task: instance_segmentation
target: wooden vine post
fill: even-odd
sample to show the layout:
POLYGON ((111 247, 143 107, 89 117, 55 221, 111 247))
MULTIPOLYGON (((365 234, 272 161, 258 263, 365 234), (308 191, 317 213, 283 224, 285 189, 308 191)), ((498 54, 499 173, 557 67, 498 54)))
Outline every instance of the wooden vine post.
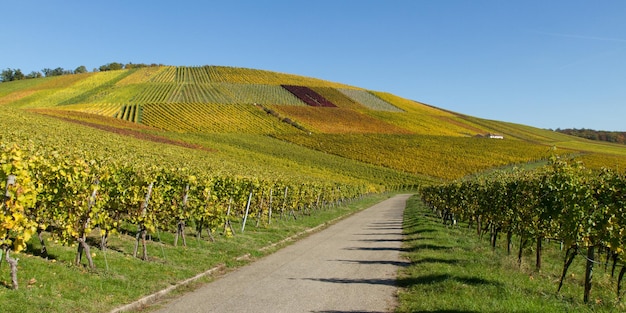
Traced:
POLYGON ((90 268, 95 268, 92 257, 91 258, 90 248, 86 241, 87 234, 86 230, 89 229, 90 219, 89 215, 90 215, 92 208, 95 204, 98 189, 97 188, 99 181, 97 180, 93 183, 96 185, 93 190, 88 203, 88 209, 84 214, 80 237, 77 239, 78 243, 77 253, 75 261, 75 265, 79 265, 82 260, 83 251, 88 261, 88 263, 90 268))
POLYGON ((185 218, 181 216, 183 216, 184 215, 187 208, 189 191, 189 184, 187 184, 185 188, 185 192, 183 197, 182 206, 182 212, 179 212, 178 220, 177 225, 177 231, 175 236, 174 245, 175 246, 177 246, 179 236, 182 238, 183 242, 183 246, 187 246, 186 244, 186 240, 184 232, 185 226, 185 218))
POLYGON ((226 216, 226 220, 224 226, 224 232, 226 235, 229 229, 231 233, 234 237, 235 233, 235 232, 232 225, 230 221, 230 216, 232 201, 233 201, 232 196, 229 200, 229 202, 226 216))
POLYGON ((286 207, 287 201, 288 190, 288 186, 285 186, 285 189, 283 199, 283 203, 281 209, 280 217, 283 218, 284 216, 284 212, 286 207))
POLYGON ((273 193, 273 189, 270 189, 269 199, 268 210, 268 225, 271 225, 272 215, 272 207, 273 193))
POLYGON ((592 284, 593 270, 594 256, 595 246, 591 245, 587 247, 587 252, 585 272, 584 291, 584 303, 588 303, 590 295, 592 284))
MULTIPOLYGON (((10 253, 11 247, 5 244, 1 246, 2 250, 1 253, 4 253, 5 259, 10 266, 12 286, 14 290, 18 290, 17 270, 18 272, 18 259, 10 257, 10 253)), ((3 202, 4 210, 8 211, 9 202, 11 198, 11 194, 9 190, 10 186, 14 186, 16 183, 16 175, 8 175, 6 185, 5 198, 3 202)), ((2 260, 2 256, 0 253, 0 263, 1 265, 2 260)))
POLYGON ((147 215, 147 211, 148 205, 151 195, 154 183, 155 182, 151 182, 149 186, 144 200, 141 205, 141 210, 140 215, 142 219, 138 226, 138 231, 136 236, 136 240, 133 255, 133 257, 137 257, 137 252, 140 239, 141 240, 143 249, 143 254, 142 259, 147 261, 147 249, 146 242, 147 228, 145 224, 145 219, 147 215))
POLYGON ((259 227, 262 219, 263 218, 264 200, 265 194, 265 190, 262 190, 261 193, 261 198, 260 198, 258 206, 259 206, 258 210, 256 223, 256 227, 259 227))
POLYGON ((245 214, 243 219, 241 232, 243 233, 245 229, 246 224, 250 206, 253 193, 252 190, 249 195, 249 196, 246 207, 245 214))

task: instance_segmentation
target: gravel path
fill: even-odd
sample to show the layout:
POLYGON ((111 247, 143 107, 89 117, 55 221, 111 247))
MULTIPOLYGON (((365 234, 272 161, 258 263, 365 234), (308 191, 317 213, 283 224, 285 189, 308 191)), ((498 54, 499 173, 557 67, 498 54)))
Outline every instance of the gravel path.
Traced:
POLYGON ((166 304, 158 312, 309 312, 391 312, 396 305, 396 273, 400 267, 409 264, 399 258, 402 239, 402 216, 408 195, 398 195, 369 208, 236 271, 229 273, 217 280, 166 304))

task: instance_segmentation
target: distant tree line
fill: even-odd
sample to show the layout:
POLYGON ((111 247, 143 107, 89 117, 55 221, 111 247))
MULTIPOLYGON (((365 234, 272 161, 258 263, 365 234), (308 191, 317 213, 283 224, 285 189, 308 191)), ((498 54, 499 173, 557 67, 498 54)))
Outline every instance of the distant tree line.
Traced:
POLYGON ((558 127, 555 131, 566 134, 584 138, 592 140, 609 142, 622 144, 626 144, 626 132, 608 131, 599 131, 591 129, 584 129, 586 128, 578 129, 558 129, 558 127))
MULTIPOLYGON (((70 70, 59 67, 53 69, 49 68, 45 68, 40 71, 33 71, 29 74, 25 74, 19 69, 7 68, 0 73, 0 82, 6 82, 27 79, 56 76, 85 73, 88 72, 87 68, 83 65, 82 65, 73 70, 70 70)), ((93 72, 98 72, 125 69, 162 66, 163 64, 128 63, 124 64, 116 62, 112 62, 93 69, 93 72)))

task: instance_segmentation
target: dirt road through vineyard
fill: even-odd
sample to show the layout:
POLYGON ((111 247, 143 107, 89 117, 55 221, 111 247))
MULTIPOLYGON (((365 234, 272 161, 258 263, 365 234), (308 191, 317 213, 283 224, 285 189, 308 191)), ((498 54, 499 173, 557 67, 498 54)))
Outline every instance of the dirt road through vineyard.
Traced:
POLYGON ((398 195, 371 207, 240 269, 227 274, 219 279, 164 305, 158 312, 309 312, 391 312, 395 306, 396 276, 399 267, 409 264, 399 258, 402 240, 402 216, 408 195, 398 195))

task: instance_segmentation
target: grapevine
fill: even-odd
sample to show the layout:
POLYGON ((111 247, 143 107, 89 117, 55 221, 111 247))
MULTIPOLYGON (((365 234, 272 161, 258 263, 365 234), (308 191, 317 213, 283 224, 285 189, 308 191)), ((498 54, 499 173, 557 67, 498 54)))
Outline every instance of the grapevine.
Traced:
MULTIPOLYGON (((585 250, 586 266, 584 284, 584 302, 588 301, 590 297, 593 265, 600 262, 596 260, 597 251, 608 250, 607 258, 612 255, 613 263, 612 276, 618 261, 626 262, 624 233, 626 217, 623 212, 626 207, 626 176, 607 169, 598 172, 589 170, 578 162, 569 162, 553 157, 550 165, 534 173, 522 172, 495 175, 488 179, 425 187, 420 190, 422 199, 443 217, 451 216, 461 218, 471 223, 476 223, 478 234, 488 229, 494 249, 499 231, 507 232, 507 249, 510 254, 511 238, 513 234, 520 238, 518 260, 521 264, 522 251, 530 238, 536 242, 535 250, 536 254, 535 267, 539 271, 542 265, 542 243, 547 239, 560 241, 566 249, 563 268, 558 290, 562 287, 564 278, 574 257, 585 250)), ((621 283, 626 267, 623 265, 617 283, 617 296, 621 296, 621 283)))

